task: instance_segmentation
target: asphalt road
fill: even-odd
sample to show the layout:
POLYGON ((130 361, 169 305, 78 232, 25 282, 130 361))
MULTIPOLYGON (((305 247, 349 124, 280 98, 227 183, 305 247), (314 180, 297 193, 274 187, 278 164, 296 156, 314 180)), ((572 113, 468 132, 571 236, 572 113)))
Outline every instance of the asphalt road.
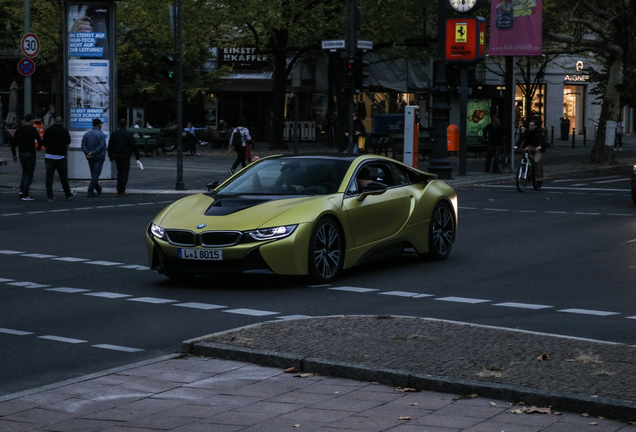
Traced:
POLYGON ((173 198, 166 196, 131 196, 124 199, 112 196, 89 199, 81 195, 72 201, 26 203, 11 199, 16 193, 0 191, 0 299, 0 395, 11 393, 166 354, 178 350, 183 340, 266 320, 341 314, 386 314, 432 317, 634 344, 636 339, 636 294, 633 289, 636 228, 636 209, 631 201, 627 176, 618 174, 557 179, 546 183, 540 193, 531 189, 520 195, 511 183, 458 187, 460 214, 458 238, 450 258, 443 262, 425 262, 409 251, 396 258, 352 269, 329 286, 309 286, 304 279, 272 276, 227 276, 177 283, 148 270, 143 236, 149 220, 173 198))

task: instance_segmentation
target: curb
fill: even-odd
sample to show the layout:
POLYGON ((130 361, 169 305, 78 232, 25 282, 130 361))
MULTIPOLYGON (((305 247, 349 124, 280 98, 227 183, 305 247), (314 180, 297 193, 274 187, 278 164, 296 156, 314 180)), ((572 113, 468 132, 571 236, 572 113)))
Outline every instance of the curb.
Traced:
POLYGON ((181 353, 186 354, 246 362, 264 366, 284 369, 294 367, 300 372, 378 383, 386 385, 461 395, 471 395, 476 393, 480 397, 502 400, 515 404, 520 403, 538 406, 548 406, 556 410, 582 413, 625 421, 636 419, 636 402, 608 397, 583 395, 556 391, 537 389, 520 386, 453 377, 414 373, 404 370, 370 367, 358 363, 342 362, 259 349, 255 349, 205 341, 205 339, 247 328, 263 326, 264 322, 188 340, 182 343, 181 353))

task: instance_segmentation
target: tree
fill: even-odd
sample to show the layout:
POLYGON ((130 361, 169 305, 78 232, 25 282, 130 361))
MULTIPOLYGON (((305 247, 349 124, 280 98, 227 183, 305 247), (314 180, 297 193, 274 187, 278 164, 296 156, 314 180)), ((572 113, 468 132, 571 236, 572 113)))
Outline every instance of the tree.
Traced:
POLYGON ((606 121, 618 119, 621 106, 621 89, 623 78, 623 66, 631 62, 629 53, 636 43, 636 0, 624 0, 610 3, 599 0, 580 0, 572 7, 567 20, 571 29, 570 33, 555 33, 548 31, 543 34, 548 39, 561 44, 567 49, 585 49, 600 55, 605 63, 607 70, 607 80, 602 100, 601 114, 596 138, 591 153, 591 162, 606 162, 609 158, 609 151, 605 145, 606 121))

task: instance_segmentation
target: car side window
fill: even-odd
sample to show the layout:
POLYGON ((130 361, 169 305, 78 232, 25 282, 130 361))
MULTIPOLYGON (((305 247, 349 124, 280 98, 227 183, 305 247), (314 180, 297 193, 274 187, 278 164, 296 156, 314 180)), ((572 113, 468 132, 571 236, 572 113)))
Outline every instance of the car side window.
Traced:
POLYGON ((373 182, 380 182, 390 187, 395 185, 390 165, 385 163, 376 163, 370 163, 363 166, 358 170, 351 182, 347 190, 347 194, 359 194, 366 183, 373 182))
POLYGON ((403 186, 408 185, 413 183, 412 179, 410 174, 409 176, 409 170, 405 167, 397 164, 393 164, 397 184, 403 186))

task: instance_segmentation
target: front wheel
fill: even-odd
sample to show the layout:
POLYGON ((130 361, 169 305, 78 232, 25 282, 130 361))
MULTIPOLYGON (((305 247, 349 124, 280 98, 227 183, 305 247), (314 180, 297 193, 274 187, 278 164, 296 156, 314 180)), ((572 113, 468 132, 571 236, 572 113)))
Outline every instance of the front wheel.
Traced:
POLYGON ((526 188, 527 184, 527 179, 524 165, 522 165, 518 168, 517 172, 516 181, 516 185, 519 192, 524 192, 526 188))
POLYGON ((327 283, 333 280, 341 269, 343 264, 344 250, 343 239, 340 230, 334 221, 330 218, 321 218, 314 228, 310 239, 309 250, 309 265, 308 269, 310 278, 317 283, 327 283))
POLYGON ((434 260, 444 260, 450 253, 455 237, 455 221, 449 205, 444 202, 440 202, 435 207, 432 214, 429 226, 428 241, 429 250, 428 257, 434 260))

